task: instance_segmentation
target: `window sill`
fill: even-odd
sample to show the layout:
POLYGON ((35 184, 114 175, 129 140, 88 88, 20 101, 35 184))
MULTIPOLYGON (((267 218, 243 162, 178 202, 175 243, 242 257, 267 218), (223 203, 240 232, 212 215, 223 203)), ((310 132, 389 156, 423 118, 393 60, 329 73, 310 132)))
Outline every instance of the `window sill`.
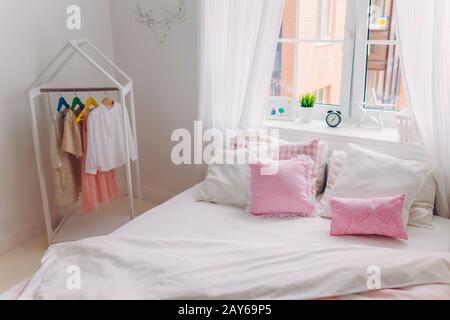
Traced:
POLYGON ((309 123, 304 123, 293 121, 265 120, 263 126, 269 128, 277 128, 283 130, 293 130, 301 132, 313 133, 322 136, 331 136, 349 139, 358 139, 379 141, 383 142, 405 144, 399 141, 398 132, 396 128, 386 128, 382 130, 359 128, 353 123, 342 123, 338 128, 331 128, 322 120, 315 120, 309 123))
POLYGON ((294 141, 300 138, 310 138, 317 137, 324 140, 332 142, 345 143, 349 142, 358 144, 378 146, 382 149, 396 149, 402 152, 408 153, 415 158, 423 158, 423 148, 418 144, 414 144, 404 143, 399 140, 398 130, 395 128, 386 128, 382 130, 372 129, 358 128, 354 122, 345 122, 336 128, 331 128, 322 120, 315 120, 310 123, 301 123, 293 121, 271 120, 265 120, 263 124, 263 128, 276 129, 280 129, 280 138, 290 141, 294 141))

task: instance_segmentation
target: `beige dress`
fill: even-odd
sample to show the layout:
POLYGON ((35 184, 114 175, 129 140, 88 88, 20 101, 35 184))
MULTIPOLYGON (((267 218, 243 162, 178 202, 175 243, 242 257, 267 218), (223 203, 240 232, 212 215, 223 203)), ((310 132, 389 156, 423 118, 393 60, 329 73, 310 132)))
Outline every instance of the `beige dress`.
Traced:
POLYGON ((81 158, 83 155, 83 147, 81 130, 80 126, 76 121, 76 114, 72 110, 68 110, 65 117, 64 123, 64 127, 61 145, 61 150, 67 153, 71 154, 77 158, 81 158))
POLYGON ((66 206, 77 201, 80 191, 80 176, 81 172, 77 169, 76 160, 74 156, 62 150, 62 144, 64 128, 64 121, 60 112, 53 117, 50 132, 50 148, 54 187, 54 194, 55 204, 59 206, 66 206))

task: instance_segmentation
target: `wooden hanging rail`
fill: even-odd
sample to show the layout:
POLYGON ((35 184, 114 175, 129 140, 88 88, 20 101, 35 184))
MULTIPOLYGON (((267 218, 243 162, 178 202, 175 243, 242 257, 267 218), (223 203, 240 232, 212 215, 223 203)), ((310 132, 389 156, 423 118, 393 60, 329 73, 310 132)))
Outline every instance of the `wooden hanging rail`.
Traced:
POLYGON ((120 89, 116 87, 91 87, 87 88, 41 88, 40 91, 42 93, 52 93, 71 92, 94 92, 119 91, 120 89))

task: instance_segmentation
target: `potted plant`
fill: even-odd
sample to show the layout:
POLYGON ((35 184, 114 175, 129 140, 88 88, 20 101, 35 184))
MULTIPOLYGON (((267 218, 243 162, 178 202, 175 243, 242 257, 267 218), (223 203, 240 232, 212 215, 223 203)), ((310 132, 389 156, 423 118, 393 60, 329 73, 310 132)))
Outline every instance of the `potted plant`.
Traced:
POLYGON ((299 112, 300 122, 310 122, 313 120, 315 101, 316 101, 316 97, 309 93, 305 93, 307 94, 302 95, 299 100, 299 112))

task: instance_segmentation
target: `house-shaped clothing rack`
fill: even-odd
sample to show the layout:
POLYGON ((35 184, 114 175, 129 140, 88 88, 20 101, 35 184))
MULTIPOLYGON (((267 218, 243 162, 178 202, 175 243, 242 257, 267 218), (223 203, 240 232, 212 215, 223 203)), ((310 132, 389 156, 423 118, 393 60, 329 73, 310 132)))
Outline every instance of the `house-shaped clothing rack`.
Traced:
MULTIPOLYGON (((120 102, 123 108, 130 111, 132 131, 137 149, 137 136, 133 86, 131 78, 126 74, 105 55, 88 40, 69 41, 58 53, 42 73, 32 85, 29 91, 29 96, 31 112, 33 140, 37 164, 46 228, 49 244, 55 243, 55 237, 61 230, 70 217, 69 214, 65 216, 56 228, 53 228, 52 217, 49 201, 45 172, 43 166, 42 153, 39 135, 36 108, 36 99, 42 95, 46 95, 46 100, 49 105, 50 101, 49 92, 73 92, 118 91, 120 96, 120 102), (49 83, 61 72, 64 67, 75 55, 79 55, 92 66, 103 74, 110 81, 117 87, 73 88, 49 88, 49 83), (90 48, 108 65, 114 69, 114 75, 108 72, 84 49, 90 48), (121 84, 115 75, 120 75, 127 83, 121 84), (130 105, 128 107, 125 98, 129 96, 130 105)), ((129 213, 130 220, 134 218, 135 213, 132 174, 127 130, 125 130, 125 139, 127 155, 126 171, 127 181, 127 190, 129 213)), ((141 189, 139 157, 135 162, 137 198, 141 199, 141 189)), ((126 121, 124 112, 124 122, 126 121)))

